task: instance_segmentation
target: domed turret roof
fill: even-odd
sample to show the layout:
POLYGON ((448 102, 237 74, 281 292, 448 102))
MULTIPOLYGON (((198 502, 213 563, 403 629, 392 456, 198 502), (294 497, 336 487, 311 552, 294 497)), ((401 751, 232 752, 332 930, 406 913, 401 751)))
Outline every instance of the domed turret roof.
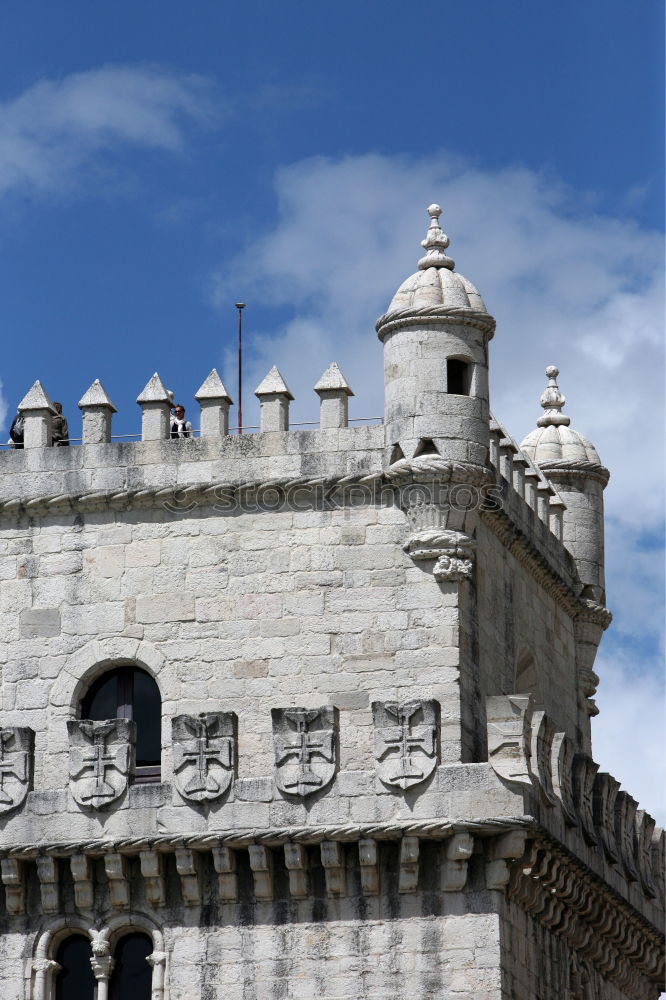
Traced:
POLYGON ((558 368, 550 365, 546 370, 548 384, 541 397, 541 405, 545 412, 537 422, 537 428, 528 434, 520 445, 521 450, 537 465, 546 469, 555 467, 588 465, 597 467, 607 475, 596 450, 592 443, 577 431, 570 427, 570 417, 561 412, 566 400, 557 383, 558 368))
POLYGON ((445 252, 449 245, 449 237, 440 229, 439 220, 442 211, 439 205, 433 204, 427 210, 431 220, 426 239, 421 242, 427 253, 418 262, 418 271, 403 282, 393 297, 386 314, 401 311, 436 306, 469 309, 487 314, 485 305, 477 289, 468 279, 454 271, 455 263, 445 252))

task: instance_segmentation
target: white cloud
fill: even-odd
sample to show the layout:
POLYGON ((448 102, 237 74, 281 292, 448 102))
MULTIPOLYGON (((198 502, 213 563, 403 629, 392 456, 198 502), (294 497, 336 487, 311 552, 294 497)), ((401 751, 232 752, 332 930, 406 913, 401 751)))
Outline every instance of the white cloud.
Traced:
POLYGON ((0 195, 15 190, 44 194, 71 189, 85 180, 87 172, 103 154, 108 154, 126 144, 172 151, 183 148, 185 124, 207 121, 212 114, 208 83, 199 76, 177 76, 155 67, 115 65, 69 75, 57 80, 41 80, 13 99, 0 103, 0 195))
MULTIPOLYGON (((295 420, 316 419, 315 381, 330 361, 336 359, 356 393, 351 416, 376 416, 383 412, 382 350, 372 326, 402 280, 415 270, 427 222, 425 206, 436 200, 444 206, 443 222, 458 269, 476 283, 499 324, 491 349, 492 408, 518 440, 536 424, 546 364, 558 363, 573 425, 593 440, 613 476, 606 492, 610 606, 616 611, 616 634, 626 641, 654 640, 662 625, 661 591, 654 547, 645 548, 645 535, 656 533, 663 522, 663 353, 663 269, 661 236, 629 221, 590 213, 591 197, 574 193, 551 177, 523 169, 486 170, 445 153, 421 160, 374 155, 301 161, 280 171, 276 178, 277 220, 260 228, 240 254, 214 277, 214 297, 221 305, 245 296, 247 340, 252 342, 247 388, 253 388, 275 362, 297 398, 291 409, 295 420), (252 324, 252 302, 283 307, 292 314, 278 329, 255 330, 252 324)), ((661 696, 656 682, 629 665, 620 655, 600 662, 602 710, 619 725, 626 707, 626 728, 633 738, 639 703, 645 698, 652 739, 661 731, 652 714, 661 696)), ((644 753, 627 742, 624 760, 644 761, 644 753)), ((652 790, 652 801, 661 800, 662 789, 645 777, 640 787, 652 790)), ((613 741, 600 737, 604 754, 613 741)), ((606 732, 604 722, 595 724, 598 734, 606 732)), ((229 355, 225 368, 234 371, 229 355)))

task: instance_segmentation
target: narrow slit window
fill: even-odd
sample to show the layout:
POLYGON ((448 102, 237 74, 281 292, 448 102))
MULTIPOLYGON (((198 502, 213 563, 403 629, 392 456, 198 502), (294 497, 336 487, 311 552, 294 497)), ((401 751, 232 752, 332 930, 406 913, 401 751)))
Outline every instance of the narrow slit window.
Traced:
POLYGON ((448 359, 447 364, 447 390, 449 394, 465 395, 469 395, 470 381, 470 366, 467 362, 457 359, 448 359))

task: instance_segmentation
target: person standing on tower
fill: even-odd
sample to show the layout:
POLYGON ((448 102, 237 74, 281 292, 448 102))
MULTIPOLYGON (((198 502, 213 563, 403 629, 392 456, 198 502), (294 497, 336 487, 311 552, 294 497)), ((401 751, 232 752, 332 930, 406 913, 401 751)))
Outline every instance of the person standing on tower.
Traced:
POLYGON ((170 438, 188 438, 192 437, 192 426, 190 422, 185 419, 185 408, 180 403, 174 407, 170 427, 170 438))

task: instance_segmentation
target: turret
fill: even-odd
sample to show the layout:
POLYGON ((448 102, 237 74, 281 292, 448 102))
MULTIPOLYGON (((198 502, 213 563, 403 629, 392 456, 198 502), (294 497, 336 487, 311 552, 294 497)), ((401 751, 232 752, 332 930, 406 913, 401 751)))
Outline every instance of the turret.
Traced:
POLYGON ((439 453, 444 459, 484 467, 487 461, 489 438, 488 377, 488 342, 494 333, 495 321, 488 313, 477 289, 464 277, 455 271, 455 262, 445 253, 450 241, 439 225, 440 207, 432 204, 428 209, 431 221, 423 246, 427 253, 418 261, 418 270, 403 283, 394 296, 387 312, 377 322, 376 329, 384 347, 385 396, 385 422, 391 463, 398 458, 412 459, 420 455, 439 453))
POLYGON ((595 448, 584 436, 570 427, 570 417, 562 413, 566 398, 557 384, 558 368, 550 365, 546 370, 548 384, 541 397, 541 405, 545 412, 537 422, 537 428, 522 441, 521 448, 554 485, 564 503, 562 540, 575 559, 582 588, 581 597, 588 608, 574 619, 579 700, 579 740, 585 752, 591 753, 590 717, 597 714, 598 710, 593 699, 599 680, 593 668, 601 637, 611 618, 605 608, 603 491, 609 479, 609 472, 602 464, 595 448))
POLYGON ((570 426, 570 416, 561 413, 566 400, 557 383, 559 369, 550 365, 546 370, 548 384, 541 397, 541 405, 545 412, 537 422, 537 428, 522 441, 521 448, 552 482, 566 505, 563 522, 563 542, 576 560, 579 576, 584 586, 582 596, 599 604, 605 604, 604 562, 604 526, 603 491, 609 479, 609 472, 602 464, 598 454, 591 442, 570 426))

